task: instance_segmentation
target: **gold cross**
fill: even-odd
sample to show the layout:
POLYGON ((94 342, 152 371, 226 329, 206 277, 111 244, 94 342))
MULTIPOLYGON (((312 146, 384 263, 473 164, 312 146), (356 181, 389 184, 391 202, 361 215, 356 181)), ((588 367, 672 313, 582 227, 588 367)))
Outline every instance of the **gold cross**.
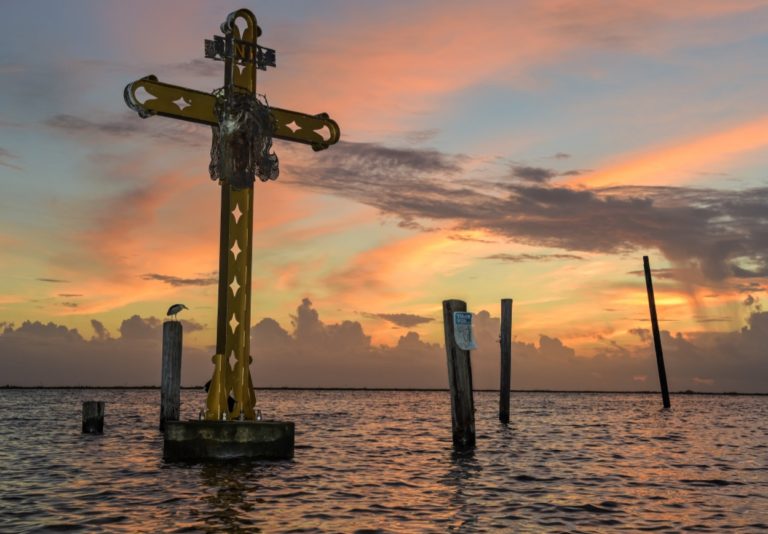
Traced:
MULTIPOLYGON (((227 176, 221 176, 221 224, 216 355, 213 356, 214 372, 208 392, 206 419, 215 420, 236 418, 255 419, 255 399, 250 371, 250 329, 253 209, 253 186, 241 188, 233 187, 227 176), (228 404, 230 391, 236 402, 230 411, 228 404)), ((216 111, 217 95, 159 82, 155 76, 151 75, 126 85, 124 96, 127 105, 143 118, 158 115, 218 127, 219 123, 216 111)), ((233 91, 250 94, 256 100, 256 78, 258 50, 257 39, 261 32, 253 13, 245 8, 231 13, 221 27, 232 53, 225 58, 225 100, 231 97, 233 91), (245 23, 242 34, 237 24, 238 19, 245 23)), ((322 150, 337 142, 340 136, 339 125, 324 113, 313 115, 277 108, 269 108, 274 127, 273 138, 311 145, 314 150, 322 150)))

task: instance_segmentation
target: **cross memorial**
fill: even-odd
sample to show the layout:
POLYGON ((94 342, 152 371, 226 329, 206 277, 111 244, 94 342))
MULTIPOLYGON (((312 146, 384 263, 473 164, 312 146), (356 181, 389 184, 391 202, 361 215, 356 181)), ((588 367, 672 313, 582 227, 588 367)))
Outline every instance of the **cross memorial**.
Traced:
POLYGON ((153 74, 126 85, 124 93, 126 104, 143 118, 156 115, 208 125, 213 129, 210 170, 211 178, 217 180, 221 188, 221 214, 216 353, 213 357, 214 371, 209 388, 205 413, 205 420, 241 419, 255 420, 255 399, 250 371, 250 326, 254 181, 257 174, 262 181, 277 178, 277 158, 271 150, 271 138, 307 144, 317 151, 325 149, 339 140, 339 125, 324 113, 313 115, 268 106, 256 92, 256 72, 276 65, 275 51, 256 44, 261 31, 252 12, 244 8, 229 14, 221 29, 224 34, 205 41, 205 57, 224 62, 224 87, 211 94, 160 82, 153 74), (234 408, 229 410, 228 399, 230 392, 235 400, 234 408))

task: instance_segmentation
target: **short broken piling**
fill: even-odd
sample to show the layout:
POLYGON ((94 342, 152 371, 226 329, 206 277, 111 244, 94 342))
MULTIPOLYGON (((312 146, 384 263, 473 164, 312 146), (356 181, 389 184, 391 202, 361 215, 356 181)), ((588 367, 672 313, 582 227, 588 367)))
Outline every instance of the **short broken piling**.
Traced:
POLYGON ((175 321, 168 321, 163 324, 162 362, 161 379, 161 403, 159 429, 164 432, 167 421, 178 421, 180 416, 180 386, 183 330, 181 322, 175 321))
POLYGON ((512 313, 512 299, 501 299, 501 321, 499 341, 500 345, 500 385, 499 408, 499 419, 504 424, 509 424, 511 378, 511 335, 512 313))
POLYGON ((648 255, 643 257, 646 284, 649 302, 650 313, 654 343, 657 361, 658 372, 664 408, 671 408, 670 400, 660 335, 656 310, 654 293, 648 255))
POLYGON ((444 300, 443 309, 445 340, 451 401, 452 427, 453 444, 457 448, 469 448, 475 446, 475 426, 470 351, 461 349, 456 341, 454 323, 454 312, 466 312, 466 302, 458 300, 444 300))
POLYGON ((103 430, 105 403, 104 401, 83 401, 82 406, 82 433, 95 434, 102 434, 103 430))

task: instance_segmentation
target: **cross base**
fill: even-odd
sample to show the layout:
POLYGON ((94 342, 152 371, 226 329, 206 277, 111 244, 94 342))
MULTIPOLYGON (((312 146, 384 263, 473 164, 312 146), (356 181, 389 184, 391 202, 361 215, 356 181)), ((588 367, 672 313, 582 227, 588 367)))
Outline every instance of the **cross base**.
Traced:
POLYGON ((236 459, 248 459, 269 460, 292 459, 294 452, 294 439, 295 427, 293 422, 265 421, 168 421, 165 430, 163 456, 166 461, 174 462, 178 461, 199 462, 236 459))

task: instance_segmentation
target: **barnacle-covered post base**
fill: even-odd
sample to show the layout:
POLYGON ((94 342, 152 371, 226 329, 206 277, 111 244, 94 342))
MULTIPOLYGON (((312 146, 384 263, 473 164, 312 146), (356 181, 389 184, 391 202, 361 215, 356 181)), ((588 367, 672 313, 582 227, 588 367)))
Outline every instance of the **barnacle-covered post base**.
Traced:
POLYGON ((172 421, 167 423, 163 449, 163 458, 169 462, 197 462, 213 460, 250 459, 279 460, 292 458, 294 453, 295 426, 293 422, 271 421, 172 421))

